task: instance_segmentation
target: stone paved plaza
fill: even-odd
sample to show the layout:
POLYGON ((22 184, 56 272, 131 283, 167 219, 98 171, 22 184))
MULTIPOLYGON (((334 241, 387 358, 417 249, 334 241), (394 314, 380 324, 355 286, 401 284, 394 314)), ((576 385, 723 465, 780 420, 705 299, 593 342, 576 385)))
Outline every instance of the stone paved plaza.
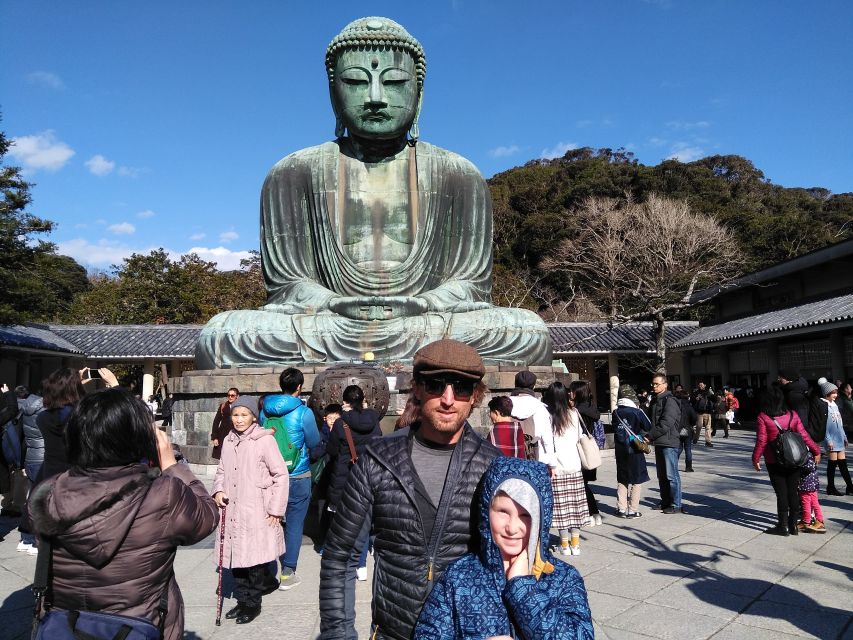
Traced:
MULTIPOLYGON (((653 463, 643 500, 644 517, 629 521, 615 518, 615 467, 612 458, 606 458, 595 487, 604 514, 604 525, 583 530, 580 556, 570 558, 585 578, 598 639, 626 640, 655 638, 679 640, 720 639, 778 640, 809 638, 853 640, 853 497, 819 496, 826 516, 827 534, 780 538, 761 534, 775 520, 775 500, 766 474, 753 472, 749 458, 754 435, 741 430, 711 449, 700 445, 695 452, 695 473, 682 475, 689 514, 665 515, 650 508, 658 499, 653 463)), ((318 579, 320 558, 306 537, 298 571, 304 582, 290 592, 277 592, 265 598, 261 617, 244 628, 224 620, 221 627, 214 627, 216 578, 211 537, 197 546, 179 550, 175 567, 186 605, 186 635, 188 639, 272 638, 288 640, 314 639, 318 634, 318 579)), ((1 519, 0 531, 5 537, 0 546, 0 639, 27 639, 33 602, 29 590, 36 558, 14 551, 18 538, 12 519, 1 519)), ((370 582, 357 585, 358 629, 361 638, 368 638, 370 582)))

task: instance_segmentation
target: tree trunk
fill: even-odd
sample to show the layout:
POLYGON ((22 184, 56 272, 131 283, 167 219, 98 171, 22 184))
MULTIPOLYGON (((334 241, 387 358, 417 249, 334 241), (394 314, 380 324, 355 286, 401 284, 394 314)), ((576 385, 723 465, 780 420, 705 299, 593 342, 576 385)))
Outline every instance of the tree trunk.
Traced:
POLYGON ((662 313, 658 313, 654 319, 655 338, 656 344, 655 371, 666 376, 666 350, 665 333, 666 331, 665 320, 662 313))

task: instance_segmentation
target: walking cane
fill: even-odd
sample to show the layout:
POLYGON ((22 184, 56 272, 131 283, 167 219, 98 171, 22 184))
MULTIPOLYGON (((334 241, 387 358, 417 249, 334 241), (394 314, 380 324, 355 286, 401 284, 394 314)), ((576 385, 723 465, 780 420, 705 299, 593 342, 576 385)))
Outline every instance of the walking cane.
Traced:
POLYGON ((222 582, 223 562, 224 541, 225 533, 226 507, 222 506, 219 536, 219 541, 220 545, 218 563, 218 578, 217 601, 215 626, 221 626, 221 615, 223 600, 222 582))

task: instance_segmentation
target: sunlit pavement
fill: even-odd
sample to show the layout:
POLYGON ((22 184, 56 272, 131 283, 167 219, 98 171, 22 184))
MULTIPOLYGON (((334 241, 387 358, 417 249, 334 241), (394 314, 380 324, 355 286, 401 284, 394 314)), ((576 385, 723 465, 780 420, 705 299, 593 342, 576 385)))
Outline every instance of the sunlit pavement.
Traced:
MULTIPOLYGON (((681 473, 687 514, 663 514, 650 508, 659 500, 652 455, 648 456, 651 482, 645 485, 641 518, 626 520, 615 517, 615 462, 606 456, 594 487, 604 519, 602 525, 582 530, 581 555, 568 557, 585 578, 598 639, 620 640, 656 638, 679 640, 719 639, 778 640, 809 638, 853 640, 853 496, 825 496, 825 463, 822 467, 820 500, 826 520, 827 533, 784 538, 761 534, 775 522, 775 499, 765 472, 756 473, 749 460, 754 435, 741 430, 707 448, 700 443, 694 450, 694 473, 681 473)), ((187 639, 242 638, 310 639, 319 636, 318 590, 320 557, 306 537, 297 569, 303 583, 291 590, 265 596, 261 615, 249 625, 239 626, 223 619, 221 627, 215 627, 216 576, 211 537, 198 545, 178 551, 175 568, 185 602, 187 639)), ((16 551, 18 536, 13 519, 1 518, 0 531, 6 537, 0 544, 0 639, 28 639, 33 601, 29 590, 36 558, 16 551)), ((368 638, 371 572, 368 582, 357 583, 357 629, 361 638, 368 638)), ((226 597, 225 611, 235 602, 226 597)))

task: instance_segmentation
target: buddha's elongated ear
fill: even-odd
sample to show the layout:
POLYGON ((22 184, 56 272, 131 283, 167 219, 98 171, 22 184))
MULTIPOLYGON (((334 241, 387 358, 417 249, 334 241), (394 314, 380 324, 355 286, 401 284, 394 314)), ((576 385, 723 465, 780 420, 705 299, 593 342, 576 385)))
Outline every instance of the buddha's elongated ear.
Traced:
POLYGON ((344 137, 346 130, 345 126, 339 112, 334 90, 334 84, 331 80, 329 83, 329 91, 331 104, 335 115, 335 137, 340 138, 344 137))
POLYGON ((411 142, 416 143, 419 138, 419 130, 418 121, 422 106, 423 93, 423 89, 422 85, 419 89, 417 106, 414 118, 409 130, 409 135, 411 142))

